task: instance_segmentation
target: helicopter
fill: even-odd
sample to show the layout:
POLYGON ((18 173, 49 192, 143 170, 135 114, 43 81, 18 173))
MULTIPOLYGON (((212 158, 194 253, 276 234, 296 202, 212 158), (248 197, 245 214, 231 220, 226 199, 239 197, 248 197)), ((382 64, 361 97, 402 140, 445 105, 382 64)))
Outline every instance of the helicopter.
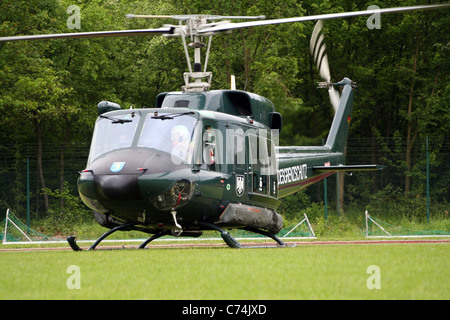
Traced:
MULTIPOLYGON (((77 183, 79 195, 86 206, 93 210, 95 220, 108 230, 87 249, 92 250, 109 235, 118 231, 138 230, 152 235, 137 247, 143 250, 151 241, 167 235, 193 237, 200 237, 205 230, 217 230, 226 244, 232 248, 245 248, 227 230, 242 229, 274 239, 278 247, 287 247, 285 243, 275 235, 283 228, 283 217, 276 211, 284 197, 299 191, 339 171, 360 171, 381 170, 381 165, 346 165, 344 152, 350 124, 356 83, 348 78, 332 83, 322 28, 323 20, 347 17, 406 11, 449 8, 450 4, 429 5, 392 8, 266 20, 264 16, 239 16, 187 15, 161 16, 128 14, 127 18, 171 18, 179 23, 155 29, 148 29, 14 36, 0 38, 0 42, 11 41, 153 35, 181 38, 188 69, 183 75, 184 84, 180 91, 159 93, 153 108, 123 109, 116 103, 102 100, 97 106, 98 117, 95 124, 87 165, 80 173, 77 183), (327 90, 335 113, 326 142, 323 146, 278 146, 278 138, 282 130, 282 117, 270 100, 257 94, 235 89, 233 82, 230 90, 211 90, 212 73, 207 69, 212 37, 230 32, 234 29, 317 20, 310 42, 310 50, 322 80, 318 86, 327 90), (189 49, 194 49, 194 61, 192 65, 189 49), (207 52, 202 63, 201 51, 205 47, 207 52), (255 20, 235 23, 230 19, 255 20)), ((74 251, 83 250, 76 244, 76 237, 70 235, 66 240, 74 251)))

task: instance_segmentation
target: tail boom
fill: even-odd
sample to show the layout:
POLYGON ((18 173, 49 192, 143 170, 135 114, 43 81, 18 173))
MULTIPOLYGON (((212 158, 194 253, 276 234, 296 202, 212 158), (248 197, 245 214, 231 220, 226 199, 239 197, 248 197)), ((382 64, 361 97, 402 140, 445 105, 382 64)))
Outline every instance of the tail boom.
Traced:
POLYGON ((338 171, 342 171, 345 160, 344 150, 346 145, 353 102, 353 96, 355 85, 350 79, 344 78, 341 82, 332 85, 343 86, 339 106, 334 117, 325 146, 301 146, 279 147, 277 149, 279 198, 283 197, 296 192, 333 174, 338 171))

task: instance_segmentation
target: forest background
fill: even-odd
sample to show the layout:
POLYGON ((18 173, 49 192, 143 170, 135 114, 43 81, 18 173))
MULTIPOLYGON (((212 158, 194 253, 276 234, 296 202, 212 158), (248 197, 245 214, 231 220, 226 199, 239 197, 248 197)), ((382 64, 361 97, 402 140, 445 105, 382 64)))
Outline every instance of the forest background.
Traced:
MULTIPOLYGON (((187 70, 181 39, 156 36, 135 36, 114 38, 36 41, 5 43, 0 46, 0 218, 9 207, 23 217, 26 211, 26 200, 31 198, 31 210, 34 218, 52 217, 53 221, 71 221, 87 210, 77 197, 76 188, 77 171, 84 169, 96 115, 96 104, 103 100, 113 101, 125 108, 152 107, 159 92, 179 91, 183 83, 182 74, 187 70), (31 171, 32 180, 31 193, 27 195, 27 177, 31 171)), ((428 161, 432 166, 432 199, 436 213, 448 218, 450 162, 450 112, 449 51, 450 17, 448 9, 382 15, 380 29, 367 27, 367 16, 324 21, 324 28, 332 78, 335 82, 346 76, 358 83, 347 150, 349 159, 362 164, 377 163, 389 166, 384 173, 357 175, 343 189, 343 181, 336 181, 336 190, 342 188, 335 201, 343 209, 343 194, 348 195, 346 206, 356 203, 366 208, 401 204, 409 209, 419 207, 422 215, 425 202, 425 156, 428 149, 428 161)), ((315 22, 305 22, 236 30, 232 34, 214 37, 208 67, 213 72, 212 89, 226 89, 230 87, 230 76, 235 75, 237 88, 259 94, 272 100, 284 119, 280 145, 320 145, 326 139, 333 115, 326 90, 315 89, 320 78, 309 53, 309 41, 315 22)), ((377 4, 380 8, 417 5, 419 1, 270 0, 171 0, 167 1, 145 0, 38 0, 16 1, 3 0, 0 4, 0 36, 130 29, 156 28, 176 21, 168 19, 126 19, 127 13, 166 15, 189 14, 238 15, 265 15, 267 19, 361 10, 377 4), (67 9, 74 4, 80 9, 80 29, 68 30, 68 21, 73 13, 67 9)), ((300 193, 286 200, 281 210, 288 214, 313 203, 323 203, 322 185, 307 193, 300 193)))

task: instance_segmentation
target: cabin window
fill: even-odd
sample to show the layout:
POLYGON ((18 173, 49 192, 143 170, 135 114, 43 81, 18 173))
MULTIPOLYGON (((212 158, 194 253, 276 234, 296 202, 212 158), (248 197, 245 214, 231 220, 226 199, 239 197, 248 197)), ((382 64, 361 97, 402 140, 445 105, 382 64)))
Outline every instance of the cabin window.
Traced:
MULTIPOLYGON (((245 169, 246 161, 246 154, 245 135, 244 130, 240 127, 233 125, 228 125, 225 130, 225 138, 226 140, 224 154, 225 152, 225 158, 226 164, 234 168, 245 169)), ((234 170, 232 168, 230 172, 234 170)))
POLYGON ((233 140, 234 144, 234 148, 233 152, 234 156, 234 164, 238 167, 245 167, 245 141, 244 136, 236 135, 235 135, 233 140))
POLYGON ((174 108, 188 108, 189 106, 190 101, 188 100, 176 100, 174 104, 174 108))
POLYGON ((275 196, 276 194, 276 186, 273 188, 273 181, 275 181, 276 167, 276 156, 274 144, 267 135, 267 132, 262 130, 255 131, 255 134, 248 134, 249 142, 249 148, 250 164, 252 167, 252 175, 253 191, 264 194, 275 196))
POLYGON ((203 159, 206 169, 213 171, 219 171, 218 165, 222 163, 221 158, 221 154, 219 149, 223 144, 223 140, 221 132, 217 129, 206 123, 204 127, 203 140, 203 159))

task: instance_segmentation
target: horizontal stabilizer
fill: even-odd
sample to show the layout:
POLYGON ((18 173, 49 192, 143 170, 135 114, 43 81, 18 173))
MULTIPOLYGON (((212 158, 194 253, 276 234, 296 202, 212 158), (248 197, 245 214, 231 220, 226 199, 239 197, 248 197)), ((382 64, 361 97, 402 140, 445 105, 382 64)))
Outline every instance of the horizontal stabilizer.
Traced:
POLYGON ((314 166, 311 168, 315 171, 325 172, 334 171, 371 171, 382 170, 387 166, 377 165, 339 165, 335 166, 314 166))

